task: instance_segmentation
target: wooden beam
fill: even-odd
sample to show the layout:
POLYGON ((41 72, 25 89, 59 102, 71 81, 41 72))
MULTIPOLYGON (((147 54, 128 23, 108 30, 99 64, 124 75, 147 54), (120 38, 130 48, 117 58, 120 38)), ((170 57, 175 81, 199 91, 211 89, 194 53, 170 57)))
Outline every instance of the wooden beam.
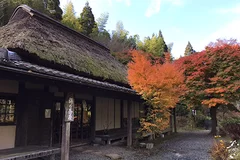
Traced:
POLYGON ((70 140, 70 125, 71 123, 74 119, 74 97, 73 93, 67 93, 65 100, 65 104, 64 105, 65 111, 64 116, 65 114, 63 121, 62 132, 62 136, 61 153, 61 160, 69 160, 69 156, 70 140))
POLYGON ((127 146, 130 147, 132 146, 132 102, 130 101, 128 101, 128 107, 127 105, 128 110, 127 119, 127 146))

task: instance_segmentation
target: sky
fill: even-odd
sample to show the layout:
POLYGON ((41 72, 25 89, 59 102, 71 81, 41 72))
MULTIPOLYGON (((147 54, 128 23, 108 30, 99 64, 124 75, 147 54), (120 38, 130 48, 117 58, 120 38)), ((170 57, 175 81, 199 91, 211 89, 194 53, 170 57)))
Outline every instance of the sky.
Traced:
MULTIPOLYGON (((145 37, 151 36, 153 33, 157 34, 159 30, 161 30, 166 44, 173 42, 174 43, 172 51, 173 56, 177 58, 184 54, 184 50, 189 40, 193 47, 197 51, 202 51, 210 42, 214 42, 218 39, 229 39, 231 38, 239 40, 240 38, 240 0, 88 0, 96 20, 101 14, 108 11, 109 15, 108 23, 106 29, 110 31, 115 30, 117 21, 122 21, 125 29, 132 35, 138 34, 143 41, 145 37)), ((86 2, 86 0, 72 0, 76 14, 79 17, 86 2)), ((60 0, 61 6, 63 8, 69 0, 60 0)))

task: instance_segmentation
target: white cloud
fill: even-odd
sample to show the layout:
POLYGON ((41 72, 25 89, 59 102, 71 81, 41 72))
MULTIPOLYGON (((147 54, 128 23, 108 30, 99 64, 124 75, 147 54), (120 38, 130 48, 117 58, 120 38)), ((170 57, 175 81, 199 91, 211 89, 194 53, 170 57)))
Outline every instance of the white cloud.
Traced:
POLYGON ((156 14, 160 11, 161 1, 162 0, 151 0, 150 4, 147 9, 145 13, 146 18, 147 17, 150 17, 155 14, 156 14))
POLYGON ((149 5, 145 13, 146 18, 147 17, 150 17, 155 14, 159 13, 161 5, 163 2, 170 3, 171 5, 175 5, 179 6, 183 4, 183 0, 151 0, 149 5))
POLYGON ((214 42, 218 39, 237 39, 238 42, 240 39, 240 29, 239 31, 240 25, 240 21, 239 19, 235 19, 233 20, 227 24, 218 29, 207 37, 207 38, 201 41, 196 47, 197 50, 203 50, 205 46, 207 46, 210 42, 214 42))
POLYGON ((240 14, 240 3, 232 7, 228 8, 220 8, 216 10, 218 12, 216 13, 225 14, 229 13, 236 14, 240 14))

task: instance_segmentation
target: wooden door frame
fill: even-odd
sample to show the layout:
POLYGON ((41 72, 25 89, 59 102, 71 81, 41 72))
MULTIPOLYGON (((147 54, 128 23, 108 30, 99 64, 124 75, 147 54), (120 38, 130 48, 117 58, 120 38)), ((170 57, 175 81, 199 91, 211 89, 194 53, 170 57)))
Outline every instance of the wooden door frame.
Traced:
POLYGON ((61 120, 63 120, 64 112, 64 101, 63 97, 54 97, 53 101, 52 110, 53 110, 52 115, 52 123, 51 121, 52 125, 51 127, 52 133, 51 133, 52 135, 52 145, 59 144, 61 144, 62 134, 62 126, 64 122, 61 120), (56 112, 56 106, 54 105, 59 102, 60 104, 60 117, 59 122, 60 120, 60 126, 56 126, 55 122, 56 112), (55 142, 55 135, 56 137, 54 130, 55 127, 59 127, 59 132, 58 130, 59 136, 58 142, 55 142))
POLYGON ((77 139, 84 140, 83 135, 83 110, 82 101, 85 100, 87 104, 90 104, 91 106, 91 111, 90 109, 91 113, 91 116, 90 121, 89 128, 90 134, 89 132, 90 137, 87 139, 91 140, 92 138, 93 132, 92 134, 93 130, 92 132, 92 125, 94 125, 93 118, 94 118, 95 121, 95 119, 92 114, 93 112, 95 107, 93 106, 95 106, 94 102, 94 98, 93 100, 88 100, 81 98, 77 98, 79 99, 75 99, 75 104, 78 103, 82 104, 81 105, 81 113, 80 128, 80 133, 81 137, 77 139))

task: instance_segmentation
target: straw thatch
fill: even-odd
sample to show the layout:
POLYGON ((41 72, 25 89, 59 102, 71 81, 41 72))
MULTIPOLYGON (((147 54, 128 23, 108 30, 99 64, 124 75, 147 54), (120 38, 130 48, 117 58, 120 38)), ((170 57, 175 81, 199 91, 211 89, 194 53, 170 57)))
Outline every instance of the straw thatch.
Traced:
POLYGON ((126 75, 126 68, 113 57, 111 55, 108 49, 102 45, 90 39, 79 33, 74 31, 46 16, 26 6, 20 6, 15 11, 8 24, 0 29, 0 46, 16 52, 26 60, 38 64, 49 67, 88 77, 104 81, 108 81, 116 83, 127 84, 126 75))

